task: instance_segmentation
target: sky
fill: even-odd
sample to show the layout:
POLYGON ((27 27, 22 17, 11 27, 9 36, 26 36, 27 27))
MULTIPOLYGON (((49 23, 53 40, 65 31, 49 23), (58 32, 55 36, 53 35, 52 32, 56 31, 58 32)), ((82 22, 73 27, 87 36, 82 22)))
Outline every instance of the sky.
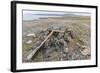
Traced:
POLYGON ((62 12, 48 11, 39 11, 27 10, 23 10, 23 20, 33 20, 41 18, 52 17, 60 17, 66 15, 79 15, 86 16, 90 16, 90 13, 78 12, 62 12))

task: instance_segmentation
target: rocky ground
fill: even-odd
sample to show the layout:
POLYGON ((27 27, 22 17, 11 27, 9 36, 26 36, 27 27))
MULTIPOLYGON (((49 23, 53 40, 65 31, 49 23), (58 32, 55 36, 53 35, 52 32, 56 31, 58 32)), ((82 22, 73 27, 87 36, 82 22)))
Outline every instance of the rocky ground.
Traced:
POLYGON ((76 60, 84 60, 89 59, 91 58, 91 54, 90 39, 91 35, 90 37, 90 17, 75 17, 71 18, 70 16, 69 20, 67 17, 64 17, 59 19, 55 18, 51 18, 42 20, 43 19, 36 21, 24 21, 23 32, 23 53, 22 58, 23 56, 23 62, 30 62, 26 60, 28 55, 32 52, 30 51, 34 51, 36 47, 38 47, 49 34, 50 34, 51 30, 56 30, 65 31, 63 32, 54 32, 50 38, 48 39, 47 40, 42 46, 35 54, 30 61, 31 62, 36 62, 53 61, 59 61, 76 60), (30 33, 34 33, 34 35, 29 36, 25 36, 30 33), (30 26, 28 25, 26 24, 30 24, 30 26), (36 24, 34 25, 31 24, 36 24))

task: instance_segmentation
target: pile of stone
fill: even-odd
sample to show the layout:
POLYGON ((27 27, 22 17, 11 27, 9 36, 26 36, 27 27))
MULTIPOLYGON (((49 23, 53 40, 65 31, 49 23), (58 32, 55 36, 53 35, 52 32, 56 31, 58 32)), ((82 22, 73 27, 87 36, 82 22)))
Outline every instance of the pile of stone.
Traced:
MULTIPOLYGON (((78 36, 75 35, 75 31, 74 33, 71 29, 67 28, 66 27, 64 31, 60 30, 60 28, 55 30, 56 29, 50 28, 46 29, 48 30, 42 31, 39 33, 39 37, 35 47, 31 48, 34 49, 31 51, 34 51, 40 44, 41 46, 41 44, 48 36, 52 31, 56 31, 54 32, 53 32, 51 36, 45 41, 40 48, 39 50, 38 48, 38 52, 40 50, 42 54, 42 58, 41 56, 40 61, 42 60, 43 61, 60 61, 64 60, 62 61, 67 60, 76 60, 89 59, 90 57, 90 52, 89 52, 90 50, 85 47, 82 47, 77 41, 75 47, 73 48, 69 48, 69 46, 68 46, 70 42, 78 36)), ((36 59, 35 58, 33 55, 32 59, 36 59)))

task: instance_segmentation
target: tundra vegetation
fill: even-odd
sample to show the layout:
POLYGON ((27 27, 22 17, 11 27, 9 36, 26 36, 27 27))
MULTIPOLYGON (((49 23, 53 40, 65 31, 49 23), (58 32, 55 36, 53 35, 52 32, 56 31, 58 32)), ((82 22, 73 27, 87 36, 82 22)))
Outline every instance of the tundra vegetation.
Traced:
POLYGON ((50 17, 42 18, 34 20, 23 20, 23 24, 22 45, 22 61, 25 62, 37 62, 54 61, 61 61, 78 60, 86 60, 91 59, 91 43, 90 45, 91 39, 91 20, 90 22, 91 18, 90 16, 85 16, 77 15, 69 16, 65 15, 67 16, 55 17, 50 17), (39 46, 40 46, 38 50, 31 56, 29 55, 39 46), (41 46, 41 44, 46 38, 46 40, 41 46), (50 34, 53 30, 54 31, 51 35, 50 34), (50 37, 48 38, 47 39, 48 35, 50 35, 50 37))

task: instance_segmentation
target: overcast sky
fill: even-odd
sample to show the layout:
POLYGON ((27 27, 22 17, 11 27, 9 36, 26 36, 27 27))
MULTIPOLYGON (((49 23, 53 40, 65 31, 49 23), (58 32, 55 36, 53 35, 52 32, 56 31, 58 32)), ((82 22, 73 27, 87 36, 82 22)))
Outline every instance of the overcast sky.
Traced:
POLYGON ((23 10, 23 20, 31 20, 38 19, 44 17, 57 17, 67 15, 77 15, 90 16, 90 13, 78 12, 61 12, 47 11, 37 11, 27 10, 23 10))

